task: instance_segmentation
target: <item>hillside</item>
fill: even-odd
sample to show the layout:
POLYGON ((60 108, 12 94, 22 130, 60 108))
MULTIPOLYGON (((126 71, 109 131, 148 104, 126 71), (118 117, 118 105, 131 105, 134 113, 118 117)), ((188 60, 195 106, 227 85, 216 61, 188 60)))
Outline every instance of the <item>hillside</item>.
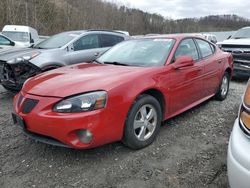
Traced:
POLYGON ((29 25, 37 28, 40 34, 47 35, 51 35, 66 30, 85 29, 94 28, 127 30, 132 34, 161 33, 199 32, 234 30, 244 26, 250 25, 250 20, 234 15, 216 15, 199 18, 191 18, 175 20, 165 18, 160 15, 147 13, 137 9, 133 9, 123 6, 119 6, 99 0, 17 0, 0 0, 0 28, 7 24, 16 24, 29 25))

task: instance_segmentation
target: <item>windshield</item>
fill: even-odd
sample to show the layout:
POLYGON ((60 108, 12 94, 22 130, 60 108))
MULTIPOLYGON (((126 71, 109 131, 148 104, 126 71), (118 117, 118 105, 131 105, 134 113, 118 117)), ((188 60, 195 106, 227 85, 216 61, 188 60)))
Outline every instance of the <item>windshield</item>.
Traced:
POLYGON ((230 38, 236 39, 245 38, 250 38, 250 28, 243 28, 239 30, 230 38))
POLYGON ((175 41, 172 39, 140 39, 136 40, 132 40, 123 42, 115 46, 98 58, 97 61, 98 62, 106 64, 126 65, 131 66, 141 66, 150 67, 164 65, 170 52, 175 41))
POLYGON ((60 33, 58 34, 57 34, 45 40, 34 46, 34 48, 45 49, 50 49, 59 48, 65 45, 75 38, 75 37, 79 37, 78 36, 77 34, 67 33, 60 33))
POLYGON ((14 41, 23 42, 30 42, 29 32, 28 34, 28 32, 24 32, 10 31, 4 31, 1 33, 14 41))

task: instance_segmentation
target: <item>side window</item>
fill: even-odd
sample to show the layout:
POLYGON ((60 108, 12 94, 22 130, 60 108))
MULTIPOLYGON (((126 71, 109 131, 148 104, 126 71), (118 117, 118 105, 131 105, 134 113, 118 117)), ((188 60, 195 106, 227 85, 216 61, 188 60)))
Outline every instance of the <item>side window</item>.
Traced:
POLYGON ((2 36, 0 36, 0 45, 10 45, 11 43, 9 40, 2 36))
POLYGON ((101 46, 104 47, 109 47, 113 46, 118 43, 124 40, 124 38, 120 36, 105 34, 101 34, 100 36, 101 46))
POLYGON ((213 54, 214 53, 211 47, 210 43, 209 43, 205 41, 200 39, 196 39, 198 45, 200 49, 202 57, 204 58, 213 54))
POLYGON ((100 47, 99 42, 98 35, 86 35, 79 39, 75 42, 73 44, 74 48, 74 52, 75 51, 90 49, 98 48, 100 47))
POLYGON ((182 56, 191 56, 194 60, 198 60, 199 58, 198 52, 195 44, 193 40, 194 39, 184 39, 179 45, 175 53, 175 58, 182 56))

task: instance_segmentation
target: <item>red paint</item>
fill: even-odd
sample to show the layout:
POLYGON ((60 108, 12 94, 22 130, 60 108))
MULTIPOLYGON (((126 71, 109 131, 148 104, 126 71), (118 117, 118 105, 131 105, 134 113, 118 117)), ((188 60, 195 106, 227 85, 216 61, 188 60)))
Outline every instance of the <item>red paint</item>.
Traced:
MULTIPOLYGON (((187 36, 183 35, 167 35, 154 38, 175 38, 176 42, 165 65, 160 67, 147 67, 149 68, 110 65, 90 64, 82 64, 58 69, 44 73, 33 78, 26 82, 21 92, 14 97, 14 112, 24 119, 29 131, 54 138, 71 147, 79 149, 86 148, 90 148, 116 141, 122 140, 124 123, 128 112, 134 100, 142 93, 150 89, 154 89, 159 91, 163 94, 165 101, 165 109, 164 120, 165 120, 193 107, 213 96, 217 91, 222 77, 226 69, 232 70, 233 63, 231 55, 223 52, 217 47, 215 54, 188 67, 177 69, 171 62, 175 51, 180 41, 187 36), (75 113, 57 113, 52 111, 53 106, 64 97, 96 90, 105 90, 108 94, 108 99, 106 108, 99 110, 89 112, 75 113), (18 109, 17 102, 20 93, 26 98, 38 99, 40 103, 28 114, 23 114, 20 110, 22 103, 18 109), (87 145, 80 143, 74 131, 84 128, 89 129, 93 134, 93 139, 91 143, 87 145)), ((186 57, 188 62, 190 58, 186 57)))

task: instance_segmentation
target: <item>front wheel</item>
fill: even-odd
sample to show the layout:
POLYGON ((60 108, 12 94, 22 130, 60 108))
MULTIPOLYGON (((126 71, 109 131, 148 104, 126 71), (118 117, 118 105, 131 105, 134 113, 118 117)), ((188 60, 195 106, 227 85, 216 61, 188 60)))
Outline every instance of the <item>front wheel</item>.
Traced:
POLYGON ((138 97, 138 98, 134 103, 129 112, 125 123, 124 133, 123 140, 122 140, 125 145, 133 149, 140 149, 145 147, 151 144, 155 139, 159 131, 162 119, 162 114, 161 107, 158 101, 153 97, 149 95, 142 95, 138 97))
POLYGON ((222 78, 220 86, 218 91, 215 97, 217 97, 215 98, 221 101, 225 99, 226 99, 229 89, 230 77, 229 73, 227 72, 225 72, 222 78))

